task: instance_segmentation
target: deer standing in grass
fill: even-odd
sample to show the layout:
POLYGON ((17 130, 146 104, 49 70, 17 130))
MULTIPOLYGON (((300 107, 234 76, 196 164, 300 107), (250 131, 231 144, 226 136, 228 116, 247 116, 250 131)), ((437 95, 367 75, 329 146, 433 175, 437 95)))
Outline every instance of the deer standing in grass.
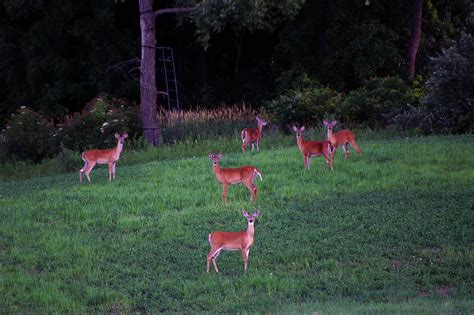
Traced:
POLYGON ((268 125, 268 122, 262 119, 257 116, 256 118, 258 127, 256 128, 246 128, 242 130, 241 135, 243 143, 242 146, 242 152, 245 153, 246 148, 250 143, 252 146, 252 152, 254 149, 254 142, 256 145, 257 151, 259 151, 259 143, 261 139, 262 135, 262 131, 264 126, 268 125))
POLYGON ((84 151, 81 156, 85 163, 80 172, 80 183, 82 183, 82 175, 84 172, 90 184, 90 173, 96 164, 108 164, 109 180, 115 179, 115 169, 116 163, 119 159, 123 148, 124 140, 128 137, 127 132, 121 135, 116 132, 115 137, 118 141, 117 146, 112 149, 96 150, 92 150, 84 151))
POLYGON ((350 154, 348 145, 350 144, 360 155, 362 155, 362 151, 355 141, 355 137, 354 133, 349 130, 341 130, 337 132, 333 133, 333 127, 336 125, 337 121, 333 121, 323 120, 323 123, 327 129, 327 140, 329 140, 334 148, 334 159, 337 149, 340 145, 344 151, 344 159, 348 159, 347 158, 350 154))
POLYGON ((254 242, 254 227, 255 219, 261 214, 258 210, 251 215, 246 211, 241 212, 246 219, 247 217, 248 225, 247 229, 239 232, 214 232, 210 233, 208 239, 211 246, 211 250, 207 257, 207 271, 209 274, 211 259, 213 263, 215 271, 219 272, 216 264, 216 260, 222 250, 234 251, 241 250, 244 262, 244 270, 247 272, 249 252, 254 242))
POLYGON ((323 156, 325 159, 328 166, 333 171, 333 161, 331 157, 334 149, 329 141, 304 141, 302 134, 306 127, 303 126, 299 128, 292 126, 293 130, 296 134, 297 139, 297 143, 300 150, 304 157, 304 167, 309 170, 311 162, 311 158, 314 157, 323 156))
POLYGON ((260 170, 255 167, 251 166, 246 166, 238 168, 219 168, 219 160, 224 156, 220 153, 215 155, 216 154, 209 153, 208 157, 212 160, 213 164, 213 170, 216 177, 217 181, 223 185, 223 190, 222 197, 223 195, 224 204, 226 204, 227 198, 228 185, 237 184, 243 183, 250 191, 251 195, 250 201, 256 201, 257 197, 257 189, 254 183, 256 177, 259 176, 262 181, 263 179, 262 174, 260 170))

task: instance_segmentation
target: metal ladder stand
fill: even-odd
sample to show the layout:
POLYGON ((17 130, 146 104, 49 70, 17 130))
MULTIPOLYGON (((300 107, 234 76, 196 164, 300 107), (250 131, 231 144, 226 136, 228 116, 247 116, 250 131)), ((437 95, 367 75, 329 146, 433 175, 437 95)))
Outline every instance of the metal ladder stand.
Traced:
MULTIPOLYGON (((173 49, 170 47, 156 47, 157 51, 161 51, 161 57, 158 58, 158 61, 162 61, 163 65, 164 79, 166 95, 168 107, 169 112, 173 111, 177 111, 179 116, 179 122, 182 131, 183 123, 183 118, 180 109, 178 86, 176 75, 174 60, 173 49)), ((171 116, 170 115, 169 120, 170 133, 171 139, 173 138, 173 125, 171 116)), ((181 135, 178 132, 177 136, 181 135)))

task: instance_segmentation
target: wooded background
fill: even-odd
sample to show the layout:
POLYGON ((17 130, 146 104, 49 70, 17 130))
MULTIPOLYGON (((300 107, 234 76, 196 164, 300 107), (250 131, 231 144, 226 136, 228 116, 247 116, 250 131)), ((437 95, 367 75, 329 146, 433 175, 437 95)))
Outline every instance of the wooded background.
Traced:
MULTIPOLYGON (((209 12, 207 18, 217 23, 219 15, 227 20, 204 34, 202 23, 197 27, 190 14, 177 21, 176 15, 163 15, 156 19, 157 44, 174 48, 183 106, 213 106, 222 102, 230 104, 244 100, 256 105, 274 96, 292 73, 305 72, 323 84, 344 93, 359 87, 372 77, 397 75, 403 78, 408 77, 406 58, 413 7, 413 0, 393 1, 318 0, 305 2, 300 9, 298 4, 283 6, 282 11, 293 5, 294 12, 278 12, 279 19, 257 6, 253 7, 246 20, 231 13, 209 12), (264 19, 259 14, 270 16, 264 19)), ((0 6, 0 112, 2 120, 19 107, 25 105, 53 116, 78 111, 98 93, 104 92, 139 102, 138 70, 136 60, 140 58, 140 31, 138 1, 132 0, 121 1, 103 0, 88 1, 2 0, 0 6)), ((462 32, 469 32, 472 26, 469 22, 470 1, 425 0, 423 7, 421 41, 416 64, 416 74, 426 75, 430 58, 459 38, 462 32)), ((173 1, 155 1, 156 9, 184 5, 173 1)), ((232 1, 222 2, 229 7, 232 1)))

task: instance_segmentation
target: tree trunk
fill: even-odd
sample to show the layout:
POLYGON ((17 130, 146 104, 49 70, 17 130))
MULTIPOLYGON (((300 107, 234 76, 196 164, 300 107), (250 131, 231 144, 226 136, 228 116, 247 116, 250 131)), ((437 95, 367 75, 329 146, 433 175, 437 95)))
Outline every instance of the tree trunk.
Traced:
POLYGON ((156 88, 155 60, 156 52, 155 48, 156 44, 155 31, 155 13, 153 10, 153 0, 139 0, 141 36, 141 63, 140 68, 141 72, 140 77, 140 112, 144 136, 147 142, 155 146, 161 144, 161 129, 157 117, 157 108, 156 101, 157 97, 156 88))
POLYGON ((415 69, 417 51, 419 47, 421 36, 422 11, 423 0, 413 0, 412 14, 411 25, 410 30, 411 28, 411 33, 407 49, 407 57, 406 62, 407 62, 409 78, 413 79, 415 75, 415 69))

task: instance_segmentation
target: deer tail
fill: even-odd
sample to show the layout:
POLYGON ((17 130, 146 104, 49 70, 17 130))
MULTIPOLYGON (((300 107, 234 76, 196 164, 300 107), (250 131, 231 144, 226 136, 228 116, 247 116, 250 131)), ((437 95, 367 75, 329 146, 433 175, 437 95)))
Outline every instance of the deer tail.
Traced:
POLYGON ((263 181, 263 177, 261 171, 256 168, 254 170, 254 175, 255 177, 258 176, 260 177, 261 181, 263 181))
POLYGON ((211 232, 208 236, 208 240, 211 245, 212 245, 211 238, 211 234, 212 236, 211 232))
POLYGON ((246 134, 246 129, 243 129, 241 133, 241 137, 243 142, 245 142, 246 134))
POLYGON ((81 170, 80 169, 81 173, 84 169, 84 166, 85 168, 88 164, 87 160, 84 158, 84 156, 85 152, 84 151, 81 155, 82 160, 86 163, 85 164, 81 170))

